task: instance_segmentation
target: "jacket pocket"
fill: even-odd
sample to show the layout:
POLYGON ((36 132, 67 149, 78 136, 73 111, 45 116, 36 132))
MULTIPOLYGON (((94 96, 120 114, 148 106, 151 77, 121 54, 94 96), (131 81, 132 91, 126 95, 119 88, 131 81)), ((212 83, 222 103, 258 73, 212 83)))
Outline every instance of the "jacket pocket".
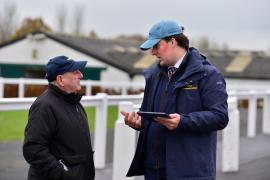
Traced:
POLYGON ((93 158, 93 153, 92 151, 87 154, 83 154, 72 156, 63 156, 61 157, 63 164, 65 164, 67 167, 68 171, 65 172, 65 173, 69 180, 77 180, 90 179, 90 180, 95 178, 92 177, 95 177, 95 172, 93 158))
POLYGON ((28 173, 28 178, 26 179, 31 180, 46 180, 49 178, 43 174, 37 169, 31 166, 30 167, 28 173))
POLYGON ((69 165, 68 167, 68 171, 66 172, 69 178, 67 179, 72 180, 81 180, 85 179, 84 164, 79 164, 77 165, 69 165))

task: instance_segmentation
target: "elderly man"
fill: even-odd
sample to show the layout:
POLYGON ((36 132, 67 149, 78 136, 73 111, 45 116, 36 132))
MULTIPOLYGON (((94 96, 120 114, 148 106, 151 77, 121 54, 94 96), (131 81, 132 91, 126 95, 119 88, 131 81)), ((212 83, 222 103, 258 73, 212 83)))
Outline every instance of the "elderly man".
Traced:
POLYGON ((82 95, 78 94, 81 88, 80 81, 83 77, 81 72, 84 68, 87 62, 85 61, 75 61, 64 56, 51 58, 46 66, 46 77, 49 82, 48 89, 42 95, 38 97, 32 105, 29 111, 29 117, 27 125, 25 129, 25 137, 23 147, 23 154, 26 160, 30 165, 28 176, 28 180, 93 180, 95 176, 95 172, 93 158, 93 154, 87 118, 85 111, 80 102, 82 95))

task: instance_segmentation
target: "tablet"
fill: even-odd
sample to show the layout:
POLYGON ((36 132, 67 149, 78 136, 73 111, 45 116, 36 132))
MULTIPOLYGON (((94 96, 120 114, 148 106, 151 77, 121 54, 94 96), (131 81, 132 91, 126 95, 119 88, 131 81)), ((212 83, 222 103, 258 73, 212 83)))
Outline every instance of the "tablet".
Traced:
POLYGON ((137 113, 142 117, 146 119, 151 120, 158 117, 170 118, 170 117, 167 113, 161 112, 152 112, 138 111, 137 113))

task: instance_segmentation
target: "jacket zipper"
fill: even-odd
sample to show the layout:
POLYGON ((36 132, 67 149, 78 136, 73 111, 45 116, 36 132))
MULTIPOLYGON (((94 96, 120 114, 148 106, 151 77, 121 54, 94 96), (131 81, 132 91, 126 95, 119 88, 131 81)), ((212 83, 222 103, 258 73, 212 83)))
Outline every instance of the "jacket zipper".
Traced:
MULTIPOLYGON (((156 169, 159 169, 160 167, 160 147, 161 149, 160 145, 161 147, 160 141, 161 129, 161 125, 158 125, 157 132, 156 153, 156 169)), ((159 111, 162 112, 164 110, 164 106, 167 105, 164 103, 167 103, 168 93, 168 86, 170 82, 170 78, 167 83, 165 88, 165 92, 163 94, 160 105, 159 111)))
POLYGON ((81 114, 79 110, 77 103, 76 106, 76 110, 78 114, 79 125, 81 126, 82 130, 84 130, 83 127, 83 120, 81 116, 81 114))
POLYGON ((79 115, 79 111, 77 103, 76 105, 76 110, 79 115))

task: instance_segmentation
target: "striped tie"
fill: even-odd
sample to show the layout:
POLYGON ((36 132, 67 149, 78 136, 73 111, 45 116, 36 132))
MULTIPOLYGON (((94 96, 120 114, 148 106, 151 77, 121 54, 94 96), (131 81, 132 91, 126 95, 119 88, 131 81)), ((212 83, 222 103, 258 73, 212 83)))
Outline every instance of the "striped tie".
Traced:
POLYGON ((168 76, 170 80, 172 76, 175 72, 176 72, 177 68, 173 66, 169 66, 168 69, 168 76))

